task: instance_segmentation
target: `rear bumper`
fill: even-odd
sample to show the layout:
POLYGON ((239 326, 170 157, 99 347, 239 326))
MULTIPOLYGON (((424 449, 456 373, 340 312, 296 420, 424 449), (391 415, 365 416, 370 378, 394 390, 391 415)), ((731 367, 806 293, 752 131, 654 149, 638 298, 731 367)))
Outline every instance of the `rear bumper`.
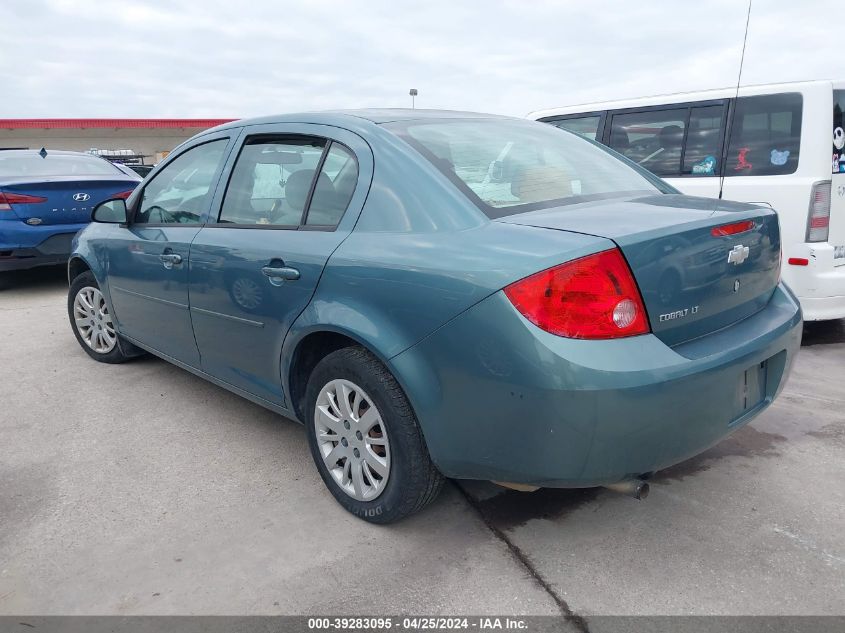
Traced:
POLYGON ((783 278, 799 298, 805 321, 829 320, 845 318, 845 260, 834 258, 835 249, 831 244, 825 243, 812 244, 808 243, 797 246, 784 256, 783 278), (787 263, 788 257, 798 257, 808 259, 808 266, 794 266, 787 263))
POLYGON ((807 297, 800 298, 801 305, 805 316, 805 321, 819 321, 840 319, 845 317, 845 295, 839 296, 831 296, 819 298, 807 297))
POLYGON ((802 318, 796 298, 781 285, 764 311, 719 332, 671 349, 652 334, 613 341, 580 341, 549 335, 526 321, 499 292, 389 362, 416 410, 434 462, 449 477, 517 482, 550 487, 584 487, 608 483, 665 468, 702 452, 757 416, 771 403, 783 386, 800 345, 802 318))
POLYGON ((72 240, 78 231, 84 228, 87 224, 35 226, 31 227, 21 222, 0 222, 0 271, 22 270, 43 266, 66 264, 72 249, 72 240))

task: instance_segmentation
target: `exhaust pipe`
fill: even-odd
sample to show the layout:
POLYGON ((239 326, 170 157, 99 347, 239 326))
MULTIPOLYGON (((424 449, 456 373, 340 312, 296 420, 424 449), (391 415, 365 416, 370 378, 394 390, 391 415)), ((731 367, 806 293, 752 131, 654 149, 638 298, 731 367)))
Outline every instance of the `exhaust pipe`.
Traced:
POLYGON ((522 492, 533 492, 539 489, 539 487, 534 485, 518 483, 497 481, 493 481, 492 483, 505 488, 522 492))
POLYGON ((640 479, 631 479, 603 486, 605 488, 613 491, 631 496, 639 500, 645 499, 649 493, 649 483, 640 479))

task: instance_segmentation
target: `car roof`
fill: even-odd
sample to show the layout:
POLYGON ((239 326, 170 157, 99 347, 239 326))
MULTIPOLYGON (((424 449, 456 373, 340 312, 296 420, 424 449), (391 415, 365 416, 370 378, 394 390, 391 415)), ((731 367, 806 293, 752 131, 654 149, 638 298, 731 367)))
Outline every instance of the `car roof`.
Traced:
POLYGON ((208 131, 217 131, 249 125, 284 123, 346 124, 367 122, 375 124, 380 124, 403 121, 449 119, 510 119, 514 118, 500 115, 461 111, 426 109, 388 108, 374 108, 370 109, 355 109, 320 111, 275 115, 237 120, 213 128, 208 131))
MULTIPOLYGON (((46 148, 43 148, 46 153, 45 158, 49 158, 50 155, 66 155, 93 158, 101 158, 101 157, 85 152, 72 151, 66 150, 54 150, 46 148)), ((41 149, 0 149, 0 152, 5 154, 28 155, 40 155, 41 149)))
MULTIPOLYGON (((737 95, 737 86, 730 86, 721 88, 674 93, 666 93, 629 98, 597 102, 590 102, 558 106, 533 111, 526 114, 526 118, 533 120, 544 117, 549 116, 595 112, 625 108, 636 108, 657 105, 671 105, 675 103, 680 103, 732 98, 737 95)), ((833 80, 822 79, 793 82, 786 82, 766 84, 747 84, 740 87, 738 93, 740 97, 767 94, 776 94, 791 90, 800 90, 816 86, 832 86, 833 80)))

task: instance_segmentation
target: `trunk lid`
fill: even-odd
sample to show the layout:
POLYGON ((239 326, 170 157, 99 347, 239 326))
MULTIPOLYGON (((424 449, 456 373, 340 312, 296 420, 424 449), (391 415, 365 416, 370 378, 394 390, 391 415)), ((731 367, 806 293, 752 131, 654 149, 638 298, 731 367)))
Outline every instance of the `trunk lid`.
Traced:
POLYGON ((769 208, 712 199, 666 194, 592 201, 500 218, 502 222, 588 234, 611 239, 619 246, 634 274, 644 301, 653 333, 669 345, 675 345, 724 328, 755 313, 767 304, 779 280, 780 266, 780 236, 777 214, 769 208), (714 229, 747 221, 741 233, 714 236, 714 229))
POLYGON ((75 177, 52 177, 39 180, 13 181, 0 181, 0 192, 45 198, 44 202, 10 203, 11 211, 23 221, 32 220, 36 223, 46 225, 75 224, 90 221, 93 208, 100 202, 108 199, 119 193, 134 189, 139 182, 117 176, 113 178, 73 176, 75 177))

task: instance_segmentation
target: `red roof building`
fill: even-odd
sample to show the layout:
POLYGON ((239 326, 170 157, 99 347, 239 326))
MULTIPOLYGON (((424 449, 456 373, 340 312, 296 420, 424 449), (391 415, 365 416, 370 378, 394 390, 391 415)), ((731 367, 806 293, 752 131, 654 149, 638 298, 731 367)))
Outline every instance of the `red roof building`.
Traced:
POLYGON ((111 118, 62 119, 56 118, 32 119, 8 119, 0 119, 0 149, 41 148, 81 151, 98 150, 131 150, 134 154, 146 157, 144 161, 151 165, 161 160, 172 148, 201 131, 234 120, 230 118, 157 118, 153 119, 111 118))
POLYGON ((152 130, 198 128, 205 129, 236 120, 234 119, 203 119, 197 118, 175 119, 88 118, 80 119, 46 119, 0 119, 0 129, 12 130, 25 129, 42 129, 46 130, 65 129, 90 129, 95 128, 118 129, 148 129, 152 130))

